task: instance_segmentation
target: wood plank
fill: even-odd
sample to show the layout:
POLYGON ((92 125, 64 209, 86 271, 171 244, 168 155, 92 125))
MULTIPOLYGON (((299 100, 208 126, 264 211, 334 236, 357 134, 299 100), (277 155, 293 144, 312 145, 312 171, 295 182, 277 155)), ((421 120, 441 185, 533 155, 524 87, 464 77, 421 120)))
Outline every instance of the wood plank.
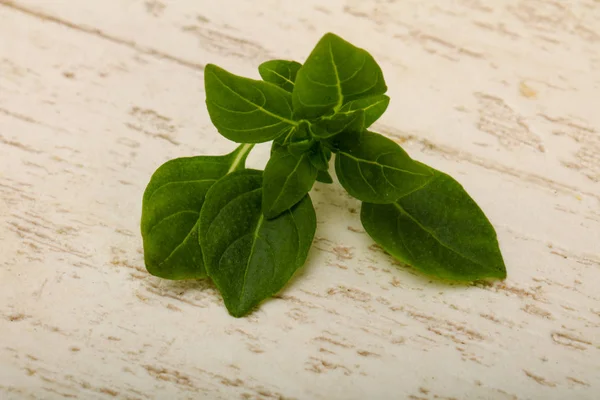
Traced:
MULTIPOLYGON (((0 0, 0 36, 12 39, 0 41, 0 235, 0 333, 0 392, 6 398, 199 398, 300 398, 304 399, 421 398, 593 398, 600 387, 600 301, 595 284, 600 277, 600 120, 594 101, 600 91, 597 21, 600 15, 593 1, 502 1, 490 6, 478 1, 369 3, 363 2, 266 2, 258 9, 253 2, 231 1, 214 6, 194 2, 120 1, 66 3, 0 0), (467 287, 445 285, 427 279, 382 253, 362 230, 357 213, 360 205, 336 186, 317 185, 313 192, 320 224, 308 264, 281 294, 241 321, 228 316, 214 287, 207 282, 171 283, 151 277, 144 270, 139 229, 141 194, 154 168, 170 158, 194 154, 219 154, 233 148, 211 125, 204 107, 202 67, 211 61, 241 74, 256 75, 256 64, 270 57, 303 59, 326 27, 369 49, 383 65, 393 101, 377 129, 402 144, 412 156, 454 175, 481 205, 496 227, 510 276, 505 282, 467 287)), ((249 162, 258 169, 264 164, 267 148, 260 145, 249 162)))

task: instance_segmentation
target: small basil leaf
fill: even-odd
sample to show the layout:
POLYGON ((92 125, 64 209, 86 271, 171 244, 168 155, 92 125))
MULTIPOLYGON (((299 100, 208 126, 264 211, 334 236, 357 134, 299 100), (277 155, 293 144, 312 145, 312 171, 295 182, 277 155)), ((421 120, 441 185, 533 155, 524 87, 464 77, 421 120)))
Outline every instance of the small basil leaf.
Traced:
POLYGON ((235 317, 242 317, 263 300, 277 293, 285 286, 296 270, 304 264, 316 230, 316 215, 310 198, 306 196, 295 206, 274 219, 269 220, 264 217, 261 211, 261 171, 246 170, 230 174, 216 183, 207 194, 200 220, 200 239, 208 273, 222 294, 226 306, 230 314, 235 317))
POLYGON ((270 153, 271 157, 276 151, 283 149, 285 149, 285 145, 281 144, 278 142, 274 140, 272 143, 270 153))
POLYGON ((299 124, 291 134, 287 138, 283 143, 288 145, 288 151, 293 154, 299 156, 304 153, 308 151, 315 144, 315 140, 312 136, 309 131, 309 123, 306 121, 300 121, 299 124))
POLYGON ((308 152, 308 158, 311 163, 317 170, 322 171, 327 171, 329 168, 329 161, 328 156, 332 153, 327 149, 320 143, 316 143, 308 152))
POLYGON ((205 69, 205 80, 206 104, 212 122, 221 134, 232 141, 240 143, 256 143, 268 141, 276 138, 297 124, 292 118, 291 97, 290 93, 270 83, 249 79, 232 74, 212 64, 208 64, 205 69))
POLYGON ((336 154, 335 168, 339 181, 349 194, 362 201, 374 203, 391 203, 400 197, 418 189, 423 186, 433 177, 431 169, 411 159, 408 155, 399 145, 383 136, 373 132, 365 131, 359 145, 349 150, 341 150, 336 154))
POLYGON ((196 279, 206 276, 203 260, 202 252, 198 242, 197 231, 198 217, 208 190, 216 181, 230 172, 244 168, 244 163, 252 145, 241 145, 233 152, 224 156, 200 156, 174 159, 163 164, 154 173, 144 193, 142 205, 141 230, 143 241, 145 265, 150 274, 168 279, 196 279))
POLYGON ((294 61, 280 60, 273 60, 262 63, 258 68, 259 73, 264 81, 274 84, 291 93, 293 90, 297 72, 302 65, 299 63, 294 61))
POLYGON ((364 114, 364 128, 367 128, 373 124, 386 110, 389 104, 390 98, 385 95, 377 95, 373 96, 367 97, 351 101, 343 105, 338 113, 350 113, 357 110, 363 110, 364 114))
POLYGON ((357 110, 352 112, 338 113, 320 119, 311 124, 311 131, 312 135, 319 139, 327 139, 342 134, 353 132, 362 132, 365 126, 364 121, 365 114, 363 110, 357 110))
POLYGON ((310 123, 305 120, 301 120, 298 124, 293 132, 289 136, 288 143, 290 143, 306 141, 312 138, 310 131, 310 123))
POLYGON ((292 154, 296 156, 300 156, 310 150, 315 144, 315 140, 311 138, 311 139, 296 142, 288 144, 288 151, 292 154))
POLYGON ((317 170, 310 161, 308 157, 309 153, 305 153, 299 156, 295 156, 285 149, 281 149, 272 155, 265 168, 263 179, 262 208, 263 214, 270 219, 275 217, 293 206, 303 198, 311 189, 317 177, 317 170))
POLYGON ((425 186, 390 204, 363 203, 361 211, 361 221, 368 234, 388 252, 397 258, 428 274, 445 279, 464 281, 494 278, 501 279, 506 278, 506 268, 498 244, 495 230, 480 208, 459 183, 449 176, 436 170, 435 177, 425 186))
POLYGON ((327 184, 332 184, 333 182, 333 180, 329 172, 328 171, 320 170, 319 170, 317 175, 317 179, 315 179, 319 182, 327 184))
POLYGON ((298 119, 316 119, 333 111, 337 111, 346 103, 356 99, 373 95, 384 94, 387 90, 381 69, 371 55, 363 49, 356 47, 332 33, 328 33, 320 40, 298 72, 292 96, 294 112, 298 119))

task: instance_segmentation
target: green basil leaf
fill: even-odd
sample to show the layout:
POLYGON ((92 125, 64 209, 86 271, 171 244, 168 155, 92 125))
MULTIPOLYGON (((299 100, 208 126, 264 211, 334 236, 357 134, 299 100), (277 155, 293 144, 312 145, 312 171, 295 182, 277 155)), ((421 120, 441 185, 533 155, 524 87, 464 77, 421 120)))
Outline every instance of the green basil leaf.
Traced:
POLYGON ((365 129, 372 125, 386 110, 389 104, 390 98, 385 95, 377 95, 373 96, 362 98, 348 102, 342 106, 339 112, 341 114, 346 113, 350 113, 357 110, 363 110, 364 114, 364 127, 365 129))
POLYGON ((292 96, 294 112, 297 119, 315 119, 332 112, 338 111, 346 103, 359 98, 375 95, 384 94, 387 90, 381 69, 373 58, 368 52, 353 45, 332 33, 328 33, 320 40, 298 72, 292 96))
POLYGON ((264 217, 261 211, 261 171, 246 170, 230 174, 217 182, 209 191, 200 218, 200 239, 204 254, 208 275, 212 278, 222 295, 226 306, 230 314, 235 317, 242 317, 262 301, 278 292, 285 286, 296 270, 304 264, 316 230, 316 215, 310 198, 307 196, 290 210, 286 211, 277 218, 269 220, 264 217))
POLYGON ((338 113, 320 119, 311 124, 311 131, 313 136, 319 139, 327 139, 342 134, 353 132, 362 132, 364 129, 365 114, 363 110, 357 110, 352 112, 338 113))
POLYGON ((241 145, 233 152, 224 156, 203 156, 180 158, 168 161, 159 167, 152 176, 143 196, 142 206, 141 227, 143 242, 145 265, 150 274, 169 279, 194 279, 206 276, 203 260, 202 252, 198 242, 197 231, 198 218, 207 192, 216 181, 228 173, 244 168, 245 161, 253 145, 241 145))
POLYGON ((307 140, 291 143, 287 146, 287 150, 292 154, 298 157, 309 151, 315 144, 316 143, 314 139, 309 139, 307 140))
POLYGON ((495 278, 503 280, 506 276, 506 269, 498 244, 495 230, 480 208, 459 183, 449 176, 436 170, 435 177, 425 186, 390 204, 381 204, 363 203, 361 211, 361 221, 368 234, 388 252, 397 258, 428 274, 445 279, 464 281, 495 278))
MULTIPOLYGON (((309 132, 309 125, 307 121, 300 121, 298 126, 297 126, 274 140, 271 147, 271 156, 277 149, 284 148, 294 155, 299 156, 308 151, 316 145, 316 142, 309 132)), ((331 158, 331 151, 327 157, 331 158)))
POLYGON ((285 149, 285 145, 282 144, 276 140, 274 140, 271 145, 270 155, 272 156, 277 151, 281 149, 285 149))
POLYGON ((263 178, 262 209, 264 215, 269 219, 274 218, 300 201, 311 189, 317 177, 317 170, 310 161, 307 153, 296 156, 285 149, 281 149, 273 154, 266 165, 263 178))
POLYGON ((354 130, 350 130, 352 131, 347 131, 329 138, 322 141, 322 143, 329 147, 331 150, 337 153, 341 151, 351 151, 359 146, 362 140, 363 134, 367 131, 354 130))
POLYGON ((355 148, 360 143, 364 129, 364 110, 357 110, 353 112, 338 113, 325 117, 321 118, 310 125, 312 135, 322 141, 326 146, 336 151, 355 148))
POLYGON ((212 64, 208 64, 205 69, 205 80, 206 104, 212 122, 223 136, 235 142, 242 143, 256 143, 268 141, 276 138, 297 124, 292 118, 291 97, 290 93, 270 83, 249 79, 232 74, 212 64))
POLYGON ((258 67, 259 73, 264 81, 274 84, 291 93, 293 90, 296 77, 298 71, 302 65, 299 63, 294 61, 280 60, 272 60, 263 63, 258 67))
POLYGON ((336 173, 341 184, 350 195, 362 201, 374 203, 391 203, 400 197, 420 188, 433 178, 431 169, 411 159, 407 153, 397 144, 391 140, 379 134, 365 130, 359 145, 349 150, 341 150, 336 154, 335 167, 336 173))
POLYGON ((291 138, 296 132, 300 125, 299 125, 289 129, 279 136, 273 140, 272 149, 273 149, 275 145, 278 146, 283 146, 289 144, 291 138))
POLYGON ((333 183, 333 179, 328 171, 320 170, 319 170, 317 174, 317 176, 316 180, 319 182, 327 184, 331 184, 333 183))
POLYGON ((297 127, 295 127, 294 131, 287 135, 285 139, 283 140, 283 144, 287 146, 288 151, 293 154, 299 156, 306 152, 315 145, 315 138, 313 138, 309 131, 309 123, 306 121, 300 121, 297 127))
POLYGON ((329 160, 331 152, 327 149, 320 143, 316 143, 307 153, 308 158, 311 163, 317 170, 322 171, 327 171, 329 168, 329 160))

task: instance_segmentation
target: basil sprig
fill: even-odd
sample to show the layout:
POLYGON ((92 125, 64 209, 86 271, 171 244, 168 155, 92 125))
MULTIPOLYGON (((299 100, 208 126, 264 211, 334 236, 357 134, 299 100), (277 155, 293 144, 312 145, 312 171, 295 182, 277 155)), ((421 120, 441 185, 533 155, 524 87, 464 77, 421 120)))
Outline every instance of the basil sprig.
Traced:
POLYGON ((222 136, 240 144, 236 150, 225 156, 198 156, 172 160, 159 167, 150 180, 143 197, 141 228, 147 270, 153 275, 167 279, 212 279, 221 293, 229 313, 236 317, 244 316, 264 300, 279 292, 305 262, 315 234, 316 217, 309 193, 315 182, 334 183, 329 171, 332 157, 339 182, 348 193, 362 202, 361 221, 367 233, 391 255, 425 273, 439 278, 462 281, 506 278, 506 271, 494 229, 482 211, 457 181, 443 173, 414 160, 395 142, 368 129, 386 110, 390 101, 382 70, 370 54, 329 32, 320 40, 303 65, 295 61, 271 60, 259 65, 260 81, 241 77, 209 63, 205 70, 206 104, 211 121, 222 136), (270 157, 264 171, 245 169, 245 161, 254 143, 273 141, 270 157))

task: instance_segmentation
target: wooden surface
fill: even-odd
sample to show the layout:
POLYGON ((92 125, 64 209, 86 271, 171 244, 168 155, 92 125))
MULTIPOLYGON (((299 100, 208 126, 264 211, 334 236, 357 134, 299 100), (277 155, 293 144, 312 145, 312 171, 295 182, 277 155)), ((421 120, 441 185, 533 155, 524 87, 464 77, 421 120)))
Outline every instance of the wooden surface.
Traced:
MULTIPOLYGON (((84 1, 0 0, 0 399, 46 398, 126 399, 597 399, 600 387, 600 4, 597 0, 315 1, 196 1, 126 0, 84 1), (225 153, 235 148, 212 128, 204 105, 203 66, 210 61, 238 74, 258 77, 256 65, 272 57, 304 60, 321 35, 329 30, 370 51, 382 66, 393 102, 374 128, 399 142, 415 158, 453 175, 466 187, 495 225, 508 270, 508 280, 490 285, 450 286, 431 281, 382 253, 361 229, 358 204, 337 186, 317 184, 313 192, 320 226, 306 266, 280 295, 243 320, 229 317, 215 288, 208 282, 173 283, 148 276, 143 264, 139 222, 142 193, 154 169, 171 157, 225 153)), ((262 168, 268 148, 259 145, 248 160, 251 167, 262 168)))

